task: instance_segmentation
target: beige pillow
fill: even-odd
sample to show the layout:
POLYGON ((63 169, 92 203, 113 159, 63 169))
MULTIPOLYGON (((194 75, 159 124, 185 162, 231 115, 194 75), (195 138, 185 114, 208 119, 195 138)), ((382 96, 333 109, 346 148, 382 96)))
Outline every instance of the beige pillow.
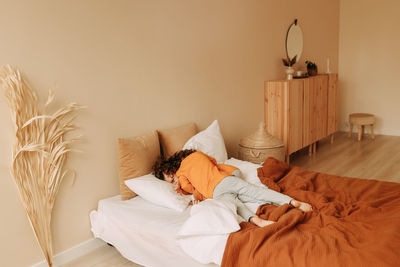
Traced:
POLYGON ((160 155, 160 147, 157 132, 153 131, 144 135, 128 139, 118 139, 119 159, 120 190, 122 200, 127 200, 137 195, 125 185, 124 181, 136 177, 142 176, 152 172, 152 168, 155 162, 160 155))
POLYGON ((164 157, 167 158, 174 154, 176 152, 182 149, 185 144, 191 137, 195 135, 198 131, 197 127, 195 123, 192 123, 176 128, 162 130, 158 130, 159 136, 164 157))

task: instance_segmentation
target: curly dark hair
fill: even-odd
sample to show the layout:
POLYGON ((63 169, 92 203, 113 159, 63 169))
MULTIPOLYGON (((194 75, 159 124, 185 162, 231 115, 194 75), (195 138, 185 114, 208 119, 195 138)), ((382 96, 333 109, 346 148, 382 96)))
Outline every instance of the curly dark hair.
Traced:
POLYGON ((178 170, 180 166, 183 159, 184 159, 191 154, 197 151, 192 149, 188 149, 186 150, 182 150, 175 153, 167 159, 165 159, 161 157, 158 158, 153 167, 154 172, 153 173, 155 176, 161 180, 164 180, 164 173, 168 175, 171 174, 175 174, 178 170))

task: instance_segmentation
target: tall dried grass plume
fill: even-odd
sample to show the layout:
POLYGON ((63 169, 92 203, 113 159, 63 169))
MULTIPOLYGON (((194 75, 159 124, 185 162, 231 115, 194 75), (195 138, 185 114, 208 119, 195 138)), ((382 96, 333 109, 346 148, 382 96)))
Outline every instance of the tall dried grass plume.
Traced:
POLYGON ((78 128, 73 124, 75 118, 74 113, 84 107, 75 103, 71 103, 50 114, 46 114, 48 105, 54 100, 54 94, 50 91, 45 105, 41 108, 36 94, 21 75, 19 71, 7 65, 0 69, 0 84, 4 89, 15 125, 15 143, 13 147, 11 172, 19 191, 21 199, 38 242, 49 266, 53 266, 52 257, 53 253, 52 248, 51 219, 56 196, 62 181, 68 172, 63 168, 71 149, 71 144, 78 139, 66 139, 66 134, 78 128))

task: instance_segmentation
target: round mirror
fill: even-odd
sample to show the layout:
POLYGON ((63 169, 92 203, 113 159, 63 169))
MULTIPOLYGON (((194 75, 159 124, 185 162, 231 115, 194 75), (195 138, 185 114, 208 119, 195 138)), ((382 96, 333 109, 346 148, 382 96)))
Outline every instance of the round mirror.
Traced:
POLYGON ((294 56, 297 56, 296 61, 297 62, 299 61, 302 53, 303 47, 303 36, 302 31, 300 27, 297 22, 297 18, 292 25, 291 24, 287 32, 286 41, 286 49, 287 57, 290 59, 294 58, 294 56))

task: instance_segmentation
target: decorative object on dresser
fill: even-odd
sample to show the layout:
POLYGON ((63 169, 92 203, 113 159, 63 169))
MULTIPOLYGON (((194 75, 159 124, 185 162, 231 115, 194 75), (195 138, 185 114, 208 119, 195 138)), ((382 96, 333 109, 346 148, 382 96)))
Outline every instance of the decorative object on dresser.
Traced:
POLYGON ((283 141, 286 149, 287 161, 288 163, 290 154, 308 146, 310 155, 316 152, 316 142, 326 136, 331 135, 331 142, 333 142, 333 135, 337 130, 337 84, 338 78, 337 74, 324 74, 302 79, 267 81, 265 83, 265 118, 266 128, 269 133, 283 141))
POLYGON ((326 73, 329 74, 331 73, 330 66, 330 58, 327 58, 327 62, 326 73))
POLYGON ((284 66, 286 66, 287 81, 293 79, 293 75, 295 71, 294 70, 293 66, 296 62, 296 56, 293 57, 295 58, 290 59, 288 56, 285 60, 284 58, 282 59, 284 66))
POLYGON ((316 76, 318 73, 318 69, 317 65, 313 62, 309 61, 305 61, 307 67, 307 71, 309 76, 316 76))
POLYGON ((353 124, 358 126, 358 141, 361 141, 363 134, 364 134, 365 126, 369 125, 370 127, 371 134, 370 135, 372 139, 375 139, 374 130, 374 125, 376 121, 376 117, 372 114, 364 113, 354 113, 349 115, 349 122, 350 126, 349 133, 349 137, 351 137, 352 135, 353 124))
POLYGON ((285 158, 285 148, 283 142, 277 138, 268 133, 265 128, 265 123, 261 122, 257 131, 249 136, 241 139, 239 146, 239 158, 242 160, 249 161, 257 164, 261 164, 265 161, 267 157, 273 157, 283 161, 285 158))
POLYGON ((296 74, 295 76, 292 77, 296 79, 307 78, 308 76, 308 75, 307 71, 299 70, 298 71, 297 69, 296 74))

